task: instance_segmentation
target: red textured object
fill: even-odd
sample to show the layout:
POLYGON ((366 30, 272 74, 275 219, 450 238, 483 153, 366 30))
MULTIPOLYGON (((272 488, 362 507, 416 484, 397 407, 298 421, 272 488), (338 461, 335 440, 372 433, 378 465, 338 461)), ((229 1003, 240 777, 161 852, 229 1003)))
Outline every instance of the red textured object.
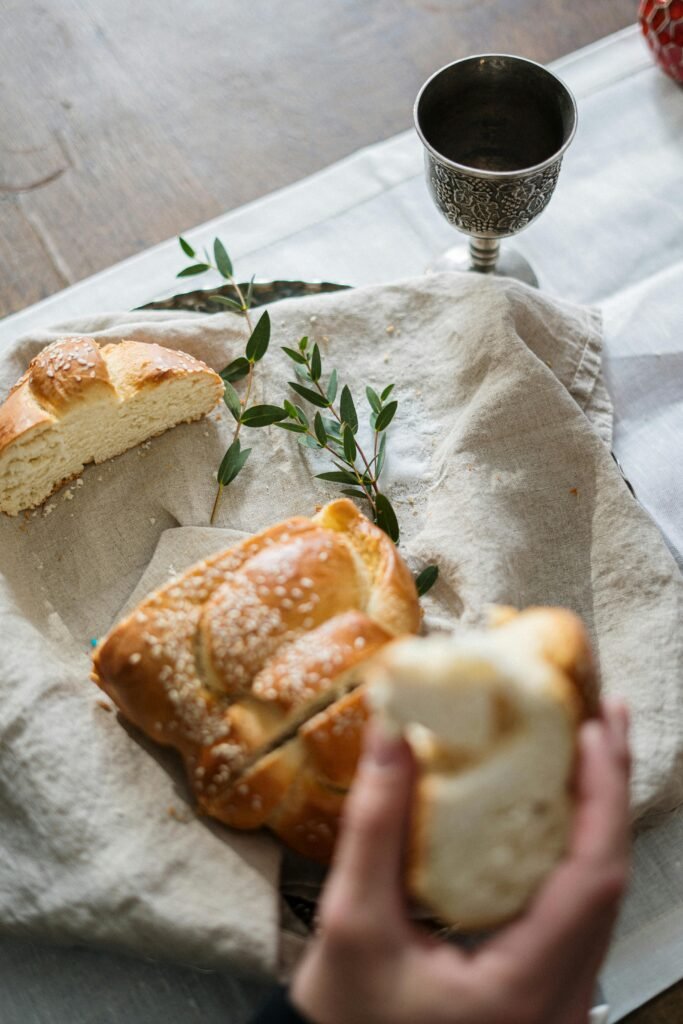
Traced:
POLYGON ((683 0, 641 0, 638 14, 643 34, 659 65, 668 75, 680 84, 683 84, 683 0))

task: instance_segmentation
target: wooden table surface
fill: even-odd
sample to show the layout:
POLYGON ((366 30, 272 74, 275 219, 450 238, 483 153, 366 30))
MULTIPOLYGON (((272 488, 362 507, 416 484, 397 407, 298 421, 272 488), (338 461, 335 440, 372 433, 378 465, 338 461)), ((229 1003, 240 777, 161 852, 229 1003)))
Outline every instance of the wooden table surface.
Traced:
MULTIPOLYGON (((4 0, 0 13, 0 316, 16 311, 111 264, 238 205, 305 176, 358 149, 410 127, 412 102, 420 84, 436 67, 472 52, 504 51, 547 62, 634 22, 637 0, 596 0, 579 4, 561 0, 290 0, 286 5, 260 0, 165 0, 164 5, 127 0, 4 0)), ((683 982, 627 1018, 629 1024, 672 1024, 683 1020, 683 982)))

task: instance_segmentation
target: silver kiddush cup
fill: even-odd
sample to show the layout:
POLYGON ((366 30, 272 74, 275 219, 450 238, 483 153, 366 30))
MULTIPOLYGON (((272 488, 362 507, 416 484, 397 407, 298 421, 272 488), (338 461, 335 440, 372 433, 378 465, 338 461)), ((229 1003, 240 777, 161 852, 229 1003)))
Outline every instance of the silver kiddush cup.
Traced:
POLYGON ((499 261, 500 239, 518 233, 536 219, 549 202, 556 185, 564 152, 575 134, 578 113, 573 95, 558 77, 539 64, 517 56, 490 54, 467 57, 449 64, 431 76, 421 88, 414 106, 415 127, 425 148, 426 176, 430 193, 438 209, 449 222, 470 237, 469 256, 453 249, 439 262, 438 269, 465 269, 511 275, 536 285, 535 273, 521 255, 510 251, 499 261))

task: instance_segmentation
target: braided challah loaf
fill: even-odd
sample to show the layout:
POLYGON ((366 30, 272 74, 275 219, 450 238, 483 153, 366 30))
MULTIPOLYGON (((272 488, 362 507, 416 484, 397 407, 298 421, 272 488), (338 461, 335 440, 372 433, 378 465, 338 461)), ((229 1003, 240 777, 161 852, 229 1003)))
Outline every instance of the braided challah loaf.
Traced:
POLYGON ((414 580, 387 535, 367 520, 348 499, 331 503, 311 519, 292 518, 194 566, 179 578, 153 593, 100 643, 95 652, 93 679, 109 694, 126 717, 158 742, 175 747, 184 759, 189 781, 202 811, 230 825, 250 829, 267 825, 299 852, 324 860, 330 857, 343 796, 350 783, 358 755, 366 709, 357 690, 359 665, 391 639, 418 629, 420 614, 414 580))
POLYGON ((583 718, 597 711, 597 682, 586 632, 575 614, 559 608, 532 608, 520 613, 510 609, 495 609, 497 628, 470 632, 455 639, 441 636, 399 640, 386 647, 368 668, 370 700, 377 712, 406 731, 421 767, 415 794, 407 880, 412 894, 442 919, 465 931, 495 926, 519 912, 566 848, 572 808, 570 785, 573 768, 576 729, 583 718))
POLYGON ((92 338, 63 338, 45 348, 33 359, 0 408, 0 511, 12 515, 38 505, 65 482, 79 475, 86 464, 103 462, 180 423, 202 418, 220 402, 224 389, 223 380, 204 363, 184 353, 153 344, 126 340, 100 347, 92 338))
POLYGON ((467 929, 493 925, 518 912, 565 848, 572 804, 569 790, 577 725, 595 707, 596 683, 586 632, 574 614, 561 609, 497 610, 497 628, 467 633, 458 638, 405 636, 418 630, 420 615, 414 581, 388 537, 345 500, 338 500, 311 518, 290 519, 202 562, 151 595, 105 637, 95 650, 93 678, 129 720, 151 737, 180 751, 200 809, 238 829, 270 828, 295 850, 324 862, 331 857, 344 799, 354 776, 370 704, 406 731, 421 766, 412 824, 409 881, 411 891, 442 919, 467 929))

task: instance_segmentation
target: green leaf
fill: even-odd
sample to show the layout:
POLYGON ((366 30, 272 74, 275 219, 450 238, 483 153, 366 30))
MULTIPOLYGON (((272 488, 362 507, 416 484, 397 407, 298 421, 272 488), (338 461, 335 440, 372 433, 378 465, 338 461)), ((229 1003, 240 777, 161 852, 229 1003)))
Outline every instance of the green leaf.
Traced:
POLYGON ((381 474, 384 464, 386 452, 387 435, 383 434, 380 440, 378 454, 375 463, 375 479, 378 480, 381 474))
POLYGON ((385 430, 391 422, 397 409, 398 403, 396 400, 386 405, 377 416, 375 426, 375 430, 378 432, 385 430))
POLYGON ((295 392, 315 406, 319 408, 327 408, 329 405, 329 401, 318 393, 302 385, 295 382, 289 382, 289 385, 295 392))
POLYGON ((334 471, 317 474, 317 478, 322 480, 339 483, 353 484, 357 484, 357 478, 352 473, 345 471, 334 471))
POLYGON ((246 462, 251 451, 250 447, 242 450, 239 439, 236 439, 228 448, 220 465, 217 476, 218 482, 221 486, 225 486, 231 483, 241 470, 246 462))
POLYGON ((307 416, 303 409, 297 405, 294 405, 294 407, 298 421, 307 427, 309 426, 309 421, 307 416))
POLYGON ((232 298, 220 295, 212 295, 210 298, 212 302, 225 306, 233 310, 243 313, 244 311, 242 305, 232 298))
POLYGON ((311 379, 315 382, 319 381, 322 371, 322 367, 319 347, 316 342, 314 345, 311 360, 311 379))
POLYGON ((298 417, 296 408, 288 399, 284 399, 283 406, 287 413, 290 418, 296 421, 300 417, 298 417))
POLYGON ((246 349, 246 357, 252 362, 257 362, 261 360, 265 354, 268 348, 270 339, 271 325, 269 314, 266 310, 260 318, 249 339, 246 349))
POLYGON ((303 434, 307 432, 307 427, 302 424, 296 423, 291 423, 275 422, 273 425, 279 428, 293 432, 303 434))
POLYGON ((321 415, 317 412, 314 418, 314 428, 316 436, 321 446, 325 446, 327 442, 327 436, 321 415))
POLYGON ((342 488, 341 493, 350 497, 353 497, 365 500, 368 500, 367 496, 365 492, 359 489, 349 488, 342 488))
POLYGON ((248 309, 250 308, 252 304, 255 275, 252 275, 248 286, 245 300, 245 304, 248 309))
POLYGON ((294 364, 294 370, 298 378, 303 381, 310 382, 310 375, 308 369, 306 365, 300 365, 294 364))
POLYGON ((287 412, 282 408, 271 405, 257 405, 249 408, 244 411, 241 417, 241 421, 244 426, 254 428, 266 426, 287 418, 287 412))
POLYGON ((366 389, 366 395, 369 403, 374 413, 379 413, 381 409, 382 405, 380 398, 372 388, 368 386, 366 389))
POLYGON ((308 336, 304 336, 298 342, 299 349, 303 354, 306 350, 308 345, 308 336))
POLYGON ((178 239, 181 248, 186 255, 191 258, 196 258, 196 252, 188 242, 181 236, 179 236, 178 239))
POLYGON ((215 238, 214 243, 214 256, 217 268, 220 273, 224 278, 229 279, 233 278, 233 266, 226 250, 223 244, 219 238, 215 238))
POLYGON ((236 391, 230 382, 224 380, 224 401, 234 418, 239 421, 241 416, 242 410, 240 399, 236 391))
POLYGON ((420 597, 427 593, 436 582, 439 575, 439 569, 437 565, 433 564, 428 566, 419 573, 415 581, 418 594, 420 597))
POLYGON ((347 423, 353 432, 356 433, 358 429, 358 420, 352 396, 348 386, 344 385, 341 393, 340 406, 340 411, 342 420, 347 423))
POLYGON ((317 449, 319 448, 317 441, 313 438, 307 435, 308 436, 302 436, 298 441, 299 444, 305 447, 317 449))
POLYGON ((249 374, 250 366, 250 362, 244 357, 238 357, 226 366, 220 373, 221 378, 227 382, 233 382, 242 379, 249 374))
POLYGON ((384 389, 381 394, 381 398, 382 402, 386 401, 393 389, 395 385, 391 384, 384 389))
POLYGON ((198 264, 190 265, 182 270, 176 275, 178 278, 191 276, 202 273, 210 269, 208 265, 204 263, 196 263, 198 264))
POLYGON ((349 463, 353 463, 356 457, 357 449, 352 430, 345 422, 342 433, 344 453, 346 458, 349 463))
POLYGON ((282 350, 287 354, 289 358, 293 360, 295 363, 305 365, 306 363, 306 358, 299 352, 293 349, 283 346, 282 345, 282 350))
POLYGON ((338 383, 337 370, 333 369, 328 380, 327 393, 328 401, 332 404, 336 398, 338 383))
POLYGON ((333 439, 341 439, 341 428, 338 422, 330 417, 323 417, 323 421, 328 435, 332 435, 333 439))
POLYGON ((387 533, 394 543, 398 542, 400 534, 397 518, 392 505, 384 494, 380 493, 375 496, 375 503, 377 511, 377 525, 387 533))

